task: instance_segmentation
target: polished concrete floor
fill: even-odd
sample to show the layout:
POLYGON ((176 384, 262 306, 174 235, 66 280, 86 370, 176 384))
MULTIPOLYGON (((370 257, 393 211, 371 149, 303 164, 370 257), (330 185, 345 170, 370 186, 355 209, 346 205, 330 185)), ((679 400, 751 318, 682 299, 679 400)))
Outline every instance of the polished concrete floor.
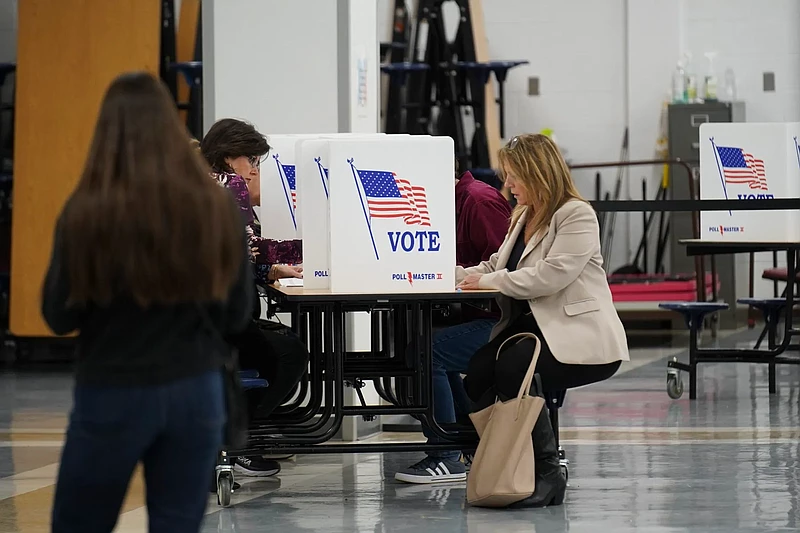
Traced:
MULTIPOLYGON (((665 391, 665 360, 681 349, 664 348, 633 350, 631 361, 610 381, 570 392, 562 416, 562 440, 571 463, 569 492, 564 506, 537 510, 500 511, 469 508, 465 502, 465 485, 409 486, 394 483, 394 471, 418 459, 419 455, 385 454, 303 456, 286 463, 278 478, 246 482, 229 509, 220 509, 211 496, 203 532, 361 532, 420 531, 486 533, 545 532, 667 532, 798 531, 800 527, 800 368, 779 368, 779 394, 768 396, 766 367, 751 365, 709 365, 702 369, 698 401, 670 400, 665 391)), ((70 400, 70 376, 0 372, 0 533, 47 531, 58 457, 70 400)), ((139 532, 147 530, 141 476, 135 476, 116 532, 139 532)), ((418 439, 418 434, 385 434, 376 438, 396 440, 418 439)), ((722 340, 728 344, 742 341, 742 333, 722 340)))

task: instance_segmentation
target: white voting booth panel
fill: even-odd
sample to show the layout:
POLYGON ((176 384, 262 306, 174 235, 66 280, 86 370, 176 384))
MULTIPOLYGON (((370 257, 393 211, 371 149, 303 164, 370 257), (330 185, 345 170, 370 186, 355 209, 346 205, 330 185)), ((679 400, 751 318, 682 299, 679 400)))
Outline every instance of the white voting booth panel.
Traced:
MULTIPOLYGON (((800 198, 800 149, 797 142, 800 137, 800 123, 707 123, 700 126, 700 198, 741 200, 743 204, 753 199, 800 198)), ((800 211, 752 211, 733 210, 700 212, 700 236, 705 239, 736 241, 797 241, 800 237, 800 211)))
MULTIPOLYGON (((308 230, 303 233, 304 288, 323 290, 330 288, 329 270, 330 260, 329 205, 328 173, 329 169, 329 144, 332 139, 340 138, 344 135, 324 135, 314 139, 305 139, 297 141, 295 153, 300 202, 298 206, 299 226, 308 230)), ((388 135, 381 134, 349 134, 346 138, 368 139, 372 138, 395 139, 399 137, 407 138, 409 134, 388 135)))
POLYGON ((330 289, 335 292, 371 292, 402 293, 452 290, 455 283, 455 268, 454 144, 449 137, 392 137, 382 139, 336 139, 329 143, 329 163, 330 289))
POLYGON ((327 168, 329 140, 323 139, 298 141, 296 151, 297 160, 296 169, 301 177, 298 188, 303 208, 300 210, 301 227, 305 229, 302 246, 303 250, 304 288, 311 289, 329 289, 328 267, 329 263, 328 226, 328 166, 327 168))
POLYGON ((318 134, 295 134, 269 135, 268 139, 271 149, 265 160, 261 164, 261 218, 264 237, 279 240, 302 239, 301 206, 298 181, 296 150, 299 141, 322 138, 335 138, 366 135, 364 134, 340 133, 318 134))
POLYGON ((298 212, 298 200, 295 161, 295 147, 299 138, 315 138, 320 135, 306 135, 292 134, 290 135, 269 135, 268 139, 271 149, 265 160, 261 164, 261 218, 264 237, 279 240, 301 239, 301 234, 298 212))

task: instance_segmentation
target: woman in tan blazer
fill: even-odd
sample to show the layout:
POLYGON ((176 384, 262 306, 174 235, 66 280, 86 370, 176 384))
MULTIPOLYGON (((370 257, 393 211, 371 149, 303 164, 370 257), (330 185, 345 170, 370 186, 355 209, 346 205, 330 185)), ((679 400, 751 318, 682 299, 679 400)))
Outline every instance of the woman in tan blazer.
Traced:
MULTIPOLYGON (((607 379, 617 371, 622 361, 629 360, 625 331, 614 307, 601 255, 598 219, 592 207, 580 197, 564 160, 555 144, 545 135, 529 134, 513 138, 498 154, 506 185, 517 201, 509 232, 499 250, 489 260, 469 269, 457 268, 458 287, 462 289, 494 289, 502 293, 498 300, 502 315, 492 334, 491 341, 472 357, 465 383, 467 394, 478 403, 493 386, 504 388, 504 384, 495 384, 495 360, 497 349, 504 340, 520 331, 534 333, 542 340, 542 348, 536 370, 541 378, 544 391, 557 391, 581 386, 607 379)), ((534 445, 536 454, 537 490, 529 504, 535 506, 559 503, 565 486, 548 417, 543 414, 534 431, 534 445)), ((530 361, 506 361, 499 359, 504 365, 516 365, 521 371, 517 388, 530 361)), ((517 393, 512 383, 508 388, 517 393)))

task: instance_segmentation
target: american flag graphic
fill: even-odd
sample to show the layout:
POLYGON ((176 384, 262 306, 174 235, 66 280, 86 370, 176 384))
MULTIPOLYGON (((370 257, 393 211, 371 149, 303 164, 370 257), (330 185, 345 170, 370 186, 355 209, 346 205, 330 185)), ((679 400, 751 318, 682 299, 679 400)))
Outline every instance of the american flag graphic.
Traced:
POLYGON ((767 182, 765 173, 764 160, 756 158, 751 154, 740 148, 716 146, 719 157, 719 161, 721 165, 725 183, 730 184, 747 184, 751 190, 768 190, 767 182))
POLYGON ((285 165, 281 163, 278 153, 273 156, 277 166, 277 169, 284 193, 287 207, 292 219, 293 225, 297 230, 297 222, 295 214, 297 206, 296 179, 296 172, 295 165, 285 165))
POLYGON ((296 179, 296 169, 295 165, 285 165, 281 164, 282 169, 287 183, 291 192, 292 205, 295 210, 297 206, 296 179))
POLYGON ((386 219, 401 218, 408 225, 431 226, 425 187, 413 186, 408 180, 399 178, 392 171, 370 170, 356 170, 361 181, 367 200, 370 218, 386 219))

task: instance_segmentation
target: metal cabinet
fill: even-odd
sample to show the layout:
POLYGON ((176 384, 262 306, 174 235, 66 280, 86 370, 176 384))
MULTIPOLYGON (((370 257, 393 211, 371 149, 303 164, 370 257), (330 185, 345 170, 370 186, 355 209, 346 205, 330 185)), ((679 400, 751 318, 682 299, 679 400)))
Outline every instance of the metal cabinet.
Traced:
MULTIPOLYGON (((674 166, 670 176, 670 198, 675 199, 690 199, 690 186, 697 190, 699 171, 699 154, 700 146, 699 129, 701 124, 709 122, 745 122, 745 102, 709 102, 694 104, 670 104, 668 111, 668 142, 670 159, 680 159, 689 163, 693 171, 691 185, 682 169, 674 166)), ((686 255, 685 248, 679 244, 679 240, 693 237, 691 213, 676 212, 670 214, 670 260, 671 272, 676 273, 690 272, 694 270, 694 259, 686 255)), ((733 255, 718 255, 715 260, 721 286, 719 298, 731 304, 736 301, 735 259, 733 255)), ((731 310, 720 314, 720 323, 722 327, 735 327, 735 305, 731 305, 731 310)), ((711 264, 707 260, 706 269, 711 264)))

